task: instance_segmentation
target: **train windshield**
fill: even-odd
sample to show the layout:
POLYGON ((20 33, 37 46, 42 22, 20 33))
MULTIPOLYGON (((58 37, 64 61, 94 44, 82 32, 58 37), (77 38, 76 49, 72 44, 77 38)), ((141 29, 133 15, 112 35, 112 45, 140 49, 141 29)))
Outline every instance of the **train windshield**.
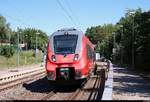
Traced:
POLYGON ((76 47, 77 43, 78 36, 76 35, 58 35, 54 36, 54 50, 56 54, 74 54, 75 52, 76 47))

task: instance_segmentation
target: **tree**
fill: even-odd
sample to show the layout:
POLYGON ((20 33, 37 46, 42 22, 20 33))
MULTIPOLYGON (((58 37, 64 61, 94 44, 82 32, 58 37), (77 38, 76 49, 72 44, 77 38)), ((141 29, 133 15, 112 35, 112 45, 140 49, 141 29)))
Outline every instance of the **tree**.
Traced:
POLYGON ((150 52, 149 54, 150 50, 150 27, 149 29, 150 23, 150 11, 146 12, 144 12, 140 14, 138 18, 137 17, 136 21, 138 24, 138 28, 137 26, 138 32, 138 34, 136 36, 136 43, 135 41, 136 49, 136 54, 137 58, 136 62, 137 60, 136 66, 140 68, 140 67, 146 70, 149 70, 150 72, 150 69, 147 67, 150 66, 149 62, 150 60, 149 55, 150 57, 150 52))
POLYGON ((13 56, 15 52, 15 48, 13 46, 7 45, 3 45, 5 46, 1 46, 0 49, 0 55, 5 57, 7 60, 7 66, 9 63, 8 59, 12 57, 13 56))
POLYGON ((0 55, 1 55, 7 58, 7 59, 13 56, 15 52, 15 50, 13 46, 5 45, 3 46, 1 46, 0 55))
POLYGON ((116 26, 111 24, 105 24, 101 26, 92 27, 87 29, 85 34, 93 44, 97 45, 96 46, 95 48, 96 52, 98 52, 102 55, 109 59, 110 59, 110 58, 112 54, 113 43, 111 42, 113 42, 112 37, 112 31, 113 33, 116 29, 116 26))
POLYGON ((6 42, 8 39, 8 35, 10 28, 9 29, 9 25, 10 24, 6 23, 6 19, 4 17, 0 15, 0 43, 6 42))
MULTIPOLYGON (((150 11, 144 12, 139 8, 139 9, 133 11, 135 11, 134 15, 130 15, 129 13, 130 9, 125 15, 125 17, 122 17, 118 23, 115 25, 119 27, 118 28, 116 32, 116 41, 118 45, 123 47, 123 54, 124 58, 123 59, 125 64, 131 65, 132 56, 131 49, 133 48, 132 44, 134 44, 134 48, 135 64, 135 68, 149 70, 148 67, 149 66, 150 66, 149 62, 150 60, 149 55, 150 57, 149 51, 150 53, 150 27, 149 29, 150 23, 150 11), (120 28, 119 25, 123 25, 123 28, 120 28), (134 36, 132 35, 133 33, 133 28, 134 30, 134 36), (122 31, 123 29, 123 34, 121 33, 122 31)), ((121 55, 122 54, 117 55, 120 57, 121 55)))
POLYGON ((48 36, 42 31, 38 29, 30 28, 23 29, 19 28, 18 28, 16 32, 13 32, 13 36, 11 40, 12 40, 13 44, 17 44, 18 43, 16 39, 18 36, 17 36, 19 33, 19 43, 23 43, 26 44, 26 48, 29 49, 35 49, 36 46, 35 47, 36 43, 36 34, 38 31, 39 35, 37 35, 38 40, 38 44, 37 45, 38 45, 38 49, 41 49, 39 50, 43 49, 43 46, 44 48, 48 40, 48 36))

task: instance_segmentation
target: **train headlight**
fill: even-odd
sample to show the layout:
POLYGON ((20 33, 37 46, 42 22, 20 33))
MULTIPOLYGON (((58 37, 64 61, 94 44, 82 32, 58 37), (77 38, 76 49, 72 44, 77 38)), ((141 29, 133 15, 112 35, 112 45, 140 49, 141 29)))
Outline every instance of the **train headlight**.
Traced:
POLYGON ((55 55, 52 55, 51 58, 52 61, 55 62, 56 62, 56 58, 55 55))
POLYGON ((77 70, 75 74, 76 74, 76 77, 81 77, 82 74, 80 70, 77 70))
POLYGON ((47 73, 47 78, 51 80, 54 79, 54 72, 52 71, 47 73))
POLYGON ((79 56, 78 54, 75 54, 74 59, 74 61, 77 61, 79 56))

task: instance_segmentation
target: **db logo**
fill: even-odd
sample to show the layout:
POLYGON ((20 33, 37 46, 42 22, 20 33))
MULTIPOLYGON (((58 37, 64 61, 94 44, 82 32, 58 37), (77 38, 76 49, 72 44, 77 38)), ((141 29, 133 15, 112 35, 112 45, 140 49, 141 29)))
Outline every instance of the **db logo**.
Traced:
POLYGON ((68 60, 65 58, 62 59, 63 63, 64 62, 68 60))

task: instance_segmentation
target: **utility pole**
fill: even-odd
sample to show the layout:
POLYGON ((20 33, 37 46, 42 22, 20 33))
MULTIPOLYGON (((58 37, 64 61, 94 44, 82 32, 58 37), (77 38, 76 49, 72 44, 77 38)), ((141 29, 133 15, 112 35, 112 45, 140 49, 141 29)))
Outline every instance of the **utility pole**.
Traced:
POLYGON ((132 36, 132 67, 134 70, 135 66, 135 53, 134 49, 135 51, 134 46, 135 37, 134 34, 134 14, 133 17, 133 22, 132 33, 133 31, 132 36))
MULTIPOLYGON (((24 40, 25 50, 27 53, 27 34, 24 35, 24 40)), ((27 56, 25 56, 25 65, 27 62, 27 56)))
POLYGON ((9 48, 11 44, 11 40, 10 42, 11 38, 11 33, 10 29, 8 29, 9 33, 9 48))
POLYGON ((32 36, 31 38, 31 44, 30 45, 32 50, 32 36))
POLYGON ((35 62, 37 65, 37 58, 38 60, 37 55, 37 42, 38 44, 37 39, 38 39, 37 36, 41 33, 37 32, 36 33, 36 43, 35 56, 35 62))
POLYGON ((20 50, 19 45, 19 36, 20 32, 18 32, 17 36, 18 34, 17 38, 18 36, 18 43, 17 56, 17 65, 19 68, 19 48, 20 50))
POLYGON ((116 55, 114 54, 116 54, 115 41, 115 32, 112 33, 113 37, 113 54, 114 64, 116 60, 116 55))
POLYGON ((26 42, 25 47, 26 45, 26 52, 27 50, 27 44, 28 46, 27 42, 27 38, 28 40, 27 36, 28 37, 26 33, 25 38, 26 42))
POLYGON ((134 39, 135 41, 134 37, 135 39, 134 30, 134 17, 135 11, 130 11, 129 14, 130 15, 133 17, 132 22, 132 67, 134 70, 135 66, 135 57, 134 44, 134 39))
MULTIPOLYGON (((123 47, 121 43, 120 47, 121 55, 120 59, 121 57, 121 66, 123 63, 123 47)), ((123 30, 123 25, 120 25, 121 31, 121 40, 122 42, 123 30)))

